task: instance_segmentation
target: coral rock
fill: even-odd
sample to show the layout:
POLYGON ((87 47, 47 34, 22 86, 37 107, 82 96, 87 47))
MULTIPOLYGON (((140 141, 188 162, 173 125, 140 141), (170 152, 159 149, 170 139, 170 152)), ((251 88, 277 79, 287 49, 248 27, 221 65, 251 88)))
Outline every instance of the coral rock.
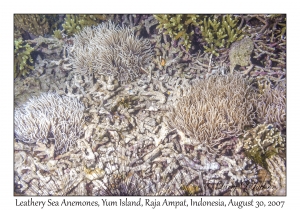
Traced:
POLYGON ((233 43, 230 49, 229 55, 230 63, 230 70, 232 74, 236 65, 245 66, 249 65, 251 63, 250 58, 250 56, 254 48, 254 44, 252 40, 248 37, 245 37, 244 39, 240 41, 235 41, 237 42, 233 43))

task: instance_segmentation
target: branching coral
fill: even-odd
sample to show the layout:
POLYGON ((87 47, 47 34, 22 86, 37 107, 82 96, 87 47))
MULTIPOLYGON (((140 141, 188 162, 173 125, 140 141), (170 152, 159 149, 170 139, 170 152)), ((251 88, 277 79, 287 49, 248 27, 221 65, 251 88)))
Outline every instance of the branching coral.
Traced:
POLYGON ((54 30, 53 32, 53 36, 56 38, 60 40, 63 39, 62 31, 58 30, 54 30))
POLYGON ((282 130, 286 127, 286 95, 285 88, 282 87, 278 85, 273 89, 269 86, 268 86, 264 89, 262 94, 259 99, 257 107, 257 115, 259 123, 265 123, 272 124, 278 128, 282 130))
POLYGON ((67 34, 72 35, 77 32, 81 30, 81 28, 78 24, 78 16, 69 14, 67 14, 65 18, 65 22, 62 25, 62 26, 66 32, 67 34))
POLYGON ((254 116, 254 110, 253 106, 254 92, 247 80, 237 75, 230 75, 228 76, 212 76, 205 80, 202 80, 195 84, 187 95, 181 98, 173 108, 169 114, 169 122, 170 126, 182 131, 192 138, 199 140, 201 144, 202 144, 213 151, 215 145, 218 144, 219 140, 232 136, 235 136, 243 133, 244 127, 250 125, 254 124, 253 120, 254 116))
POLYGON ((49 24, 45 16, 46 15, 32 14, 22 14, 24 15, 16 14, 18 15, 14 15, 14 25, 18 28, 22 29, 32 34, 37 36, 46 34, 49 30, 49 24))
POLYGON ((92 74, 99 77, 101 75, 117 77, 119 81, 124 82, 135 79, 140 73, 142 68, 149 64, 153 55, 150 43, 148 40, 139 39, 134 35, 134 31, 130 28, 126 27, 121 27, 111 22, 105 22, 96 27, 86 27, 79 33, 75 35, 74 41, 74 45, 69 47, 70 59, 78 73, 91 75, 92 74))
POLYGON ((29 73, 28 72, 29 70, 33 70, 34 68, 28 63, 33 63, 33 61, 31 57, 31 53, 34 49, 27 43, 25 44, 22 39, 19 39, 14 41, 14 76, 15 78, 20 75, 24 76, 29 73))
POLYGON ((232 43, 243 38, 243 29, 238 28, 238 24, 239 20, 237 16, 227 15, 223 15, 221 20, 220 21, 220 17, 216 16, 215 17, 211 19, 210 16, 208 19, 204 18, 203 22, 203 26, 200 27, 201 32, 203 37, 207 44, 205 46, 204 44, 205 51, 213 54, 217 56, 219 55, 218 50, 218 48, 222 48, 224 47, 228 48, 230 45, 232 43))
POLYGON ((166 15, 154 15, 154 16, 159 22, 159 26, 158 24, 157 28, 166 30, 164 32, 164 33, 169 35, 172 39, 177 40, 181 38, 183 40, 183 44, 186 48, 188 50, 191 46, 192 34, 193 36, 194 32, 190 27, 193 25, 194 26, 199 26, 202 22, 201 17, 202 16, 193 14, 183 15, 185 14, 168 15, 164 14, 166 15))
POLYGON ((253 160, 255 162, 265 168, 267 168, 267 164, 266 159, 267 159, 276 154, 281 154, 279 155, 284 156, 284 145, 285 139, 281 136, 281 132, 279 131, 270 124, 269 125, 265 124, 260 124, 254 128, 247 131, 243 138, 245 152, 247 156, 253 160))
POLYGON ((75 143, 82 133, 81 125, 82 121, 84 107, 77 99, 66 97, 61 97, 57 94, 48 93, 50 94, 44 94, 39 97, 34 97, 21 107, 15 110, 15 118, 14 122, 16 139, 20 140, 27 143, 46 142, 50 139, 53 138, 55 142, 55 149, 56 153, 64 153, 75 143))
POLYGON ((64 29, 68 35, 72 35, 80 31, 85 27, 88 26, 97 25, 101 22, 106 19, 106 15, 95 14, 87 15, 82 14, 78 15, 75 15, 67 14, 65 19, 65 23, 63 24, 62 25, 64 29))

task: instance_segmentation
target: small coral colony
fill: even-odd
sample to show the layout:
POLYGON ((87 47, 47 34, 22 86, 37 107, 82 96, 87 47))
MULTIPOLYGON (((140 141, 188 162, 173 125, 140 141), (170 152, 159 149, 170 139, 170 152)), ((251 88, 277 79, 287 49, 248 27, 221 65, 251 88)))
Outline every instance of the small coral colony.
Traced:
POLYGON ((286 14, 158 14, 154 15, 132 14, 66 14, 14 14, 14 195, 90 195, 139 195, 143 196, 164 195, 250 195, 286 195, 286 14))

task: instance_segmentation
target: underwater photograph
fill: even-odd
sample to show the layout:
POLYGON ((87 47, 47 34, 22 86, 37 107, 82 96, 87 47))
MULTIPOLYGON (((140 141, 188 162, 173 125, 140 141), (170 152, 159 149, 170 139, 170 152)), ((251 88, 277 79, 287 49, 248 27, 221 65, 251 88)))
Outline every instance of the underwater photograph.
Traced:
POLYGON ((14 196, 286 196, 286 14, 14 14, 14 152, 14 167, 13 178, 14 196))

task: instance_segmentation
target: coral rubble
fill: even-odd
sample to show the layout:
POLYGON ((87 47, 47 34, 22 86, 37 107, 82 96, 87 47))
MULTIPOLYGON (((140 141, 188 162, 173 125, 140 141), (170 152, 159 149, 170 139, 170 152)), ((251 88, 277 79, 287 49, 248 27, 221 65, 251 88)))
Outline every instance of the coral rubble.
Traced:
POLYGON ((28 40, 27 42, 32 45, 35 51, 38 52, 43 53, 44 57, 57 56, 51 59, 59 58, 64 46, 63 42, 61 40, 54 38, 45 38, 41 36, 38 37, 33 40, 28 40))
MULTIPOLYGON (((22 64, 26 70, 33 69, 28 75, 15 78, 14 149, 14 195, 78 196, 133 195, 139 196, 180 195, 188 196, 237 195, 286 195, 286 123, 285 44, 286 34, 285 15, 190 15, 178 14, 157 15, 123 14, 93 15, 83 14, 77 15, 39 15, 48 29, 40 34, 29 29, 15 26, 14 34, 19 54, 25 52, 17 67, 22 64)), ((41 31, 40 25, 36 30, 41 31)))

